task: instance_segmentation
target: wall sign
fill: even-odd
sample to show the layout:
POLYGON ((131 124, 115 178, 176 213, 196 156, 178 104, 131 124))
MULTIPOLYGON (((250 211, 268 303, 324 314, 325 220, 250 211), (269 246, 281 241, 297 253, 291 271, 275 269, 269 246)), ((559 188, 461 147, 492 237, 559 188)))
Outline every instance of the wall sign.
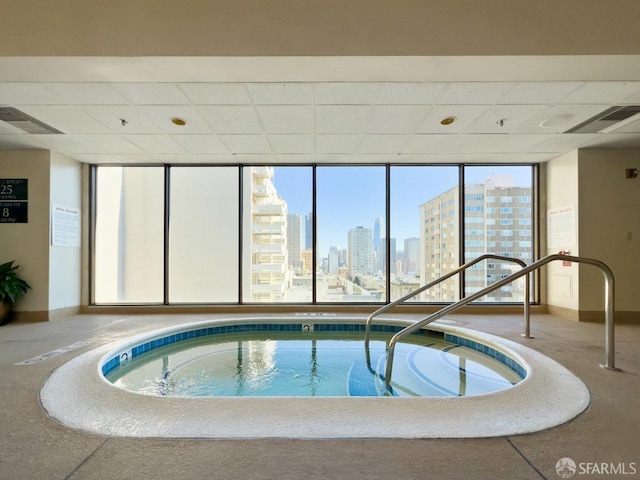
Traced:
POLYGON ((0 223, 28 223, 28 179, 0 179, 0 223))
POLYGON ((28 201, 28 179, 0 179, 0 201, 28 201))
POLYGON ((575 207, 572 205, 559 208, 548 210, 547 215, 547 244, 549 249, 553 249, 558 248, 567 249, 576 245, 576 220, 575 207))
POLYGON ((52 237, 52 246, 75 247, 80 247, 80 208, 56 205, 52 205, 51 227, 52 237))

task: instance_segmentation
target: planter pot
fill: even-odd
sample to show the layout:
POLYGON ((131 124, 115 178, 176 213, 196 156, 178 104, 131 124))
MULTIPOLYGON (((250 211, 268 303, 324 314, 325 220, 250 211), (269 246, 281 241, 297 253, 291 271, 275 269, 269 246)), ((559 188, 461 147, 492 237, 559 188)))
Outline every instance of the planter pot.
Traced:
POLYGON ((0 301, 0 326, 6 325, 12 320, 13 314, 13 304, 5 303, 0 301))

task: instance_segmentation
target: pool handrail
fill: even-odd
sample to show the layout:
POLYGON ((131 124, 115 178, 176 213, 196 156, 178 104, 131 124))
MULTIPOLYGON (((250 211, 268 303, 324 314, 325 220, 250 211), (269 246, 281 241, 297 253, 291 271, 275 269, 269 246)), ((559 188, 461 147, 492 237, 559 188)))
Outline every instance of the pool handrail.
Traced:
POLYGON ((578 257, 561 254, 550 254, 501 280, 430 315, 424 319, 409 326, 396 333, 389 342, 387 348, 387 359, 385 373, 385 385, 388 392, 390 385, 395 345, 399 339, 456 310, 481 297, 519 278, 532 272, 553 261, 560 260, 575 263, 585 263, 599 268, 603 274, 605 279, 605 346, 606 354, 605 363, 600 365, 603 368, 615 371, 621 371, 615 366, 614 339, 614 298, 615 292, 614 277, 610 268, 601 261, 584 257, 578 257))
MULTIPOLYGON (((483 254, 475 259, 462 265, 433 281, 388 304, 381 307, 369 315, 365 324, 365 347, 367 351, 369 347, 371 324, 374 317, 402 303, 420 293, 430 288, 486 259, 491 259, 515 263, 519 265, 523 268, 526 267, 526 263, 520 259, 492 254, 483 254)), ((530 337, 529 317, 530 306, 529 303, 530 277, 528 274, 525 278, 524 312, 525 326, 525 332, 522 336, 530 337)))

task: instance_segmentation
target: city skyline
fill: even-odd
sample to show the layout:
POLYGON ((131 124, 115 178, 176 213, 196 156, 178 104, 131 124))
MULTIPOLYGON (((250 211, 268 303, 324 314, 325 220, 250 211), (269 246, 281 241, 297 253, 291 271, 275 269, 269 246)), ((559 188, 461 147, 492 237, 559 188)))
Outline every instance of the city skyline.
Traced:
MULTIPOLYGON (((319 259, 327 257, 331 246, 348 248, 348 230, 360 226, 373 229, 377 218, 382 218, 381 237, 386 237, 385 191, 385 166, 323 166, 316 169, 317 181, 316 199, 317 203, 317 251, 319 259)), ((459 169, 455 166, 393 166, 391 170, 390 192, 391 200, 391 211, 390 238, 396 239, 396 245, 403 245, 406 239, 420 236, 420 206, 434 197, 458 185, 459 169)), ((308 167, 274 167, 273 183, 279 195, 287 202, 289 213, 296 213, 306 217, 312 210, 312 169, 308 167)), ((495 166, 465 166, 465 185, 480 184, 493 175, 512 175, 514 186, 531 187, 531 166, 495 166)))

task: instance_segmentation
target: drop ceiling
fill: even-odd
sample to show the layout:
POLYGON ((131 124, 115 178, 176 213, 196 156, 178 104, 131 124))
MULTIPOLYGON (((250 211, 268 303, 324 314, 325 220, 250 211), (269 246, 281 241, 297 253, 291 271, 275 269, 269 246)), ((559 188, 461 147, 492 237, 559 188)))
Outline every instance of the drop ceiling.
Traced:
POLYGON ((542 163, 575 148, 640 148, 640 114, 607 128, 605 133, 563 133, 614 106, 640 105, 640 82, 599 81, 595 82, 382 82, 160 83, 139 82, 129 83, 50 83, 0 82, 0 107, 11 107, 63 133, 32 134, 0 119, 0 149, 50 149, 85 163, 100 164, 269 163, 286 164, 333 163, 542 163), (440 125, 445 117, 456 117, 451 125, 440 125), (185 126, 172 123, 173 117, 185 120, 185 126))

